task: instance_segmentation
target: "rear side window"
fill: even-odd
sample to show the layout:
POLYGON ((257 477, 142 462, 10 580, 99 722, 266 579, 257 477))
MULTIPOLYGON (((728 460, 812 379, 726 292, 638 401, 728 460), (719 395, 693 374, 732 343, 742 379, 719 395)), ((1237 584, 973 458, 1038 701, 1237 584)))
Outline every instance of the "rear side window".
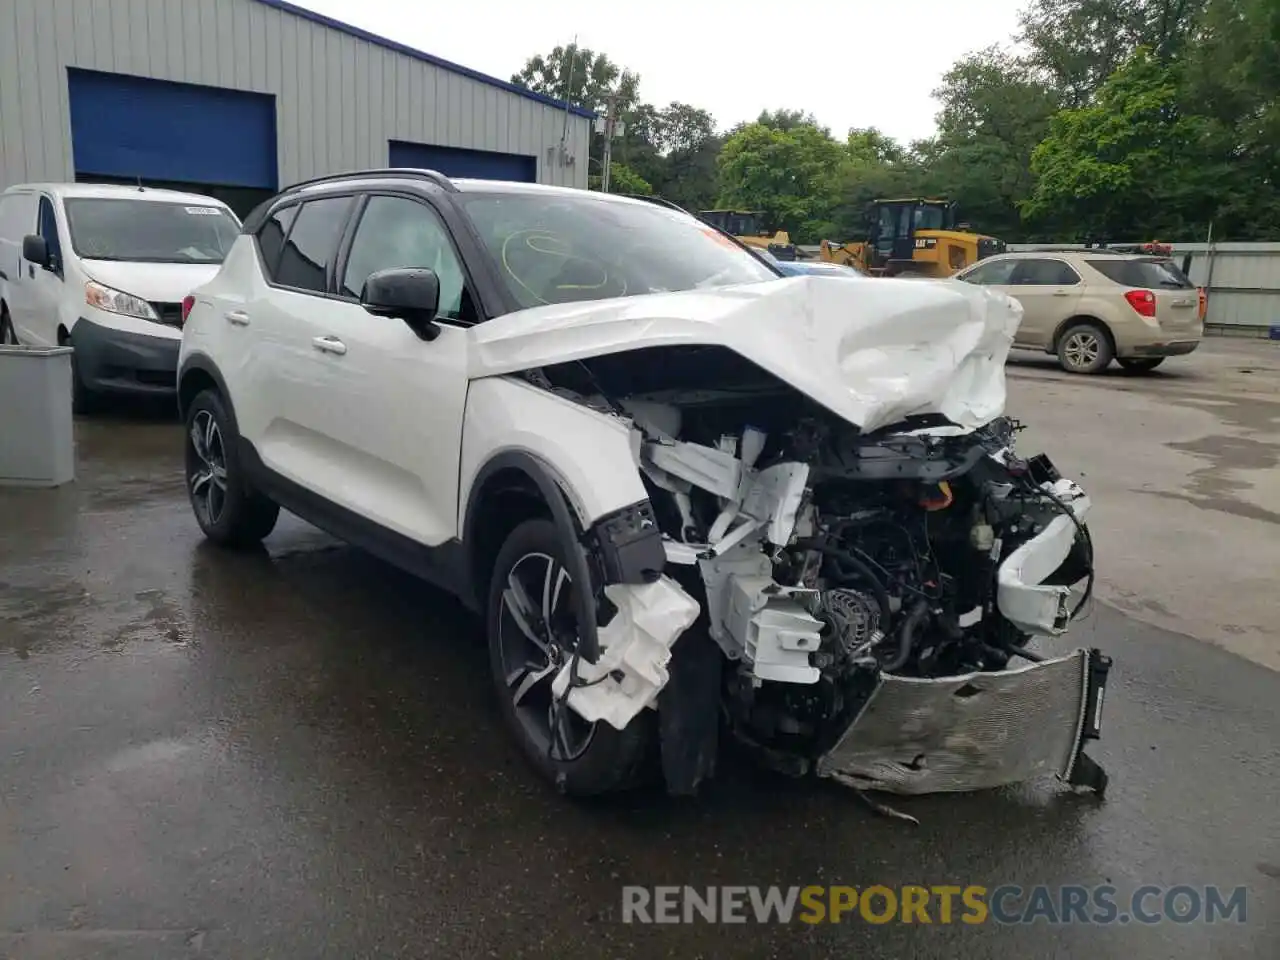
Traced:
POLYGON ((257 240, 265 272, 269 279, 275 280, 286 237, 299 207, 295 205, 278 210, 266 221, 257 234, 257 240))
POLYGON ((1053 286, 1072 285, 1079 282, 1079 277, 1065 262, 1053 259, 1026 259, 1020 261, 1013 275, 1011 283, 1015 285, 1040 286, 1053 286))
POLYGON ((323 293, 327 291, 327 271, 336 256, 338 246, 352 200, 348 197, 314 199, 303 204, 287 234, 274 279, 279 284, 310 292, 323 293))
POLYGON ((1171 260, 1161 259, 1108 259, 1099 258, 1086 260, 1089 266, 1117 284, 1128 287, 1141 288, 1170 288, 1183 289, 1192 288, 1193 284, 1171 260))

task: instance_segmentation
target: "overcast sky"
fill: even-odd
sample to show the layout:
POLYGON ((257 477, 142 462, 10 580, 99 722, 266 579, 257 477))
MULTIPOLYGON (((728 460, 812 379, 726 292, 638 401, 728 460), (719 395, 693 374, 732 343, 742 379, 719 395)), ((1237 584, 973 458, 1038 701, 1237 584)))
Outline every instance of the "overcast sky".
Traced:
POLYGON ((1016 13, 1025 0, 843 0, 786 7, 775 0, 644 0, 634 3, 563 0, 478 0, 468 3, 443 3, 414 0, 294 0, 307 8, 505 80, 520 69, 529 56, 572 41, 609 55, 613 61, 640 74, 642 99, 660 106, 677 99, 709 110, 723 129, 773 108, 806 109, 840 137, 851 127, 874 126, 905 142, 932 134, 937 105, 930 95, 947 68, 964 53, 1009 39, 1017 27, 1016 13))

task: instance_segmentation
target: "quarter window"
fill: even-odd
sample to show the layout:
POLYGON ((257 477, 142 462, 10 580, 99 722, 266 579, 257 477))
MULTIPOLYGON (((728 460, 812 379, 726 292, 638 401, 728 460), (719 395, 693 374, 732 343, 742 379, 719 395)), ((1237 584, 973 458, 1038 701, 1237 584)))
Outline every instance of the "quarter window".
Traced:
POLYGON ((266 273, 269 279, 275 280, 286 236, 299 207, 295 205, 275 211, 258 232, 257 239, 266 273))
POLYGON ((276 282, 282 285, 310 292, 327 293, 327 271, 335 256, 351 201, 348 197, 314 199, 303 204, 287 237, 276 274, 276 282))
POLYGON ((359 299, 370 273, 388 269, 417 267, 432 269, 439 279, 440 293, 438 317, 473 322, 477 319, 469 297, 464 297, 465 275, 446 228, 434 211, 421 202, 402 197, 374 196, 369 200, 358 225, 347 260, 341 291, 344 295, 359 299))

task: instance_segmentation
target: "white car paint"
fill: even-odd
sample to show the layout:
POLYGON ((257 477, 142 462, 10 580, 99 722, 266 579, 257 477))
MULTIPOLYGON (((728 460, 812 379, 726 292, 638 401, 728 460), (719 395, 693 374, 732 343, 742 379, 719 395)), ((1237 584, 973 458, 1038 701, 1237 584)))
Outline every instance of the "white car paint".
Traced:
POLYGON ((957 424, 974 429, 1001 414, 1005 400, 1004 366, 1022 311, 1013 299, 969 285, 947 281, 924 284, 906 280, 801 276, 742 286, 537 307, 497 318, 474 329, 469 374, 472 379, 639 348, 678 344, 726 346, 780 378, 867 432, 921 413, 941 413, 957 424))
POLYGON ((154 321, 102 310, 86 302, 86 284, 93 281, 149 302, 178 303, 195 288, 213 278, 221 264, 115 262, 81 258, 75 251, 66 220, 65 201, 69 199, 127 199, 140 201, 179 203, 205 208, 214 207, 235 218, 225 204, 199 194, 121 186, 66 183, 39 183, 13 186, 0 195, 0 204, 15 203, 20 209, 15 216, 6 212, 0 220, 0 298, 7 306, 20 343, 39 346, 57 346, 61 331, 72 332, 80 317, 107 329, 176 341, 181 339, 181 329, 154 321), (26 262, 22 256, 23 237, 40 231, 39 210, 42 199, 52 205, 62 262, 62 275, 26 262))

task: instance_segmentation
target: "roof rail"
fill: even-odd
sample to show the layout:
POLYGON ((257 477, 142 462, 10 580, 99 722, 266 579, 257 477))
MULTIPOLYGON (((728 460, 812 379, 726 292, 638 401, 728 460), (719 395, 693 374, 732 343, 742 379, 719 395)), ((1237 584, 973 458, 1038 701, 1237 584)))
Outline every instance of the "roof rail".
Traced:
POLYGON ((322 176, 298 182, 290 185, 281 192, 288 193, 307 187, 330 182, 352 179, 368 179, 384 177, 393 178, 414 178, 427 180, 450 192, 458 192, 456 187, 449 178, 435 170, 419 168, 379 168, 375 169, 354 171, 322 176))

